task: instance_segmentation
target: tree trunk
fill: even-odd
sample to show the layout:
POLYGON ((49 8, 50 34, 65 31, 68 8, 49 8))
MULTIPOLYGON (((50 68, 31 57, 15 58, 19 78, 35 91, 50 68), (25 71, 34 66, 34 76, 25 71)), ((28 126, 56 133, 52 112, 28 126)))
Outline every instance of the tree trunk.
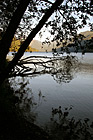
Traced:
POLYGON ((48 9, 44 16, 42 18, 39 23, 33 30, 29 35, 22 45, 21 46, 18 51, 14 58, 9 64, 7 67, 7 70, 3 71, 2 76, 1 74, 1 78, 0 85, 1 85, 4 80, 8 77, 8 75, 14 67, 18 62, 18 61, 23 55, 28 46, 35 36, 40 30, 44 25, 45 23, 52 14, 54 11, 55 10, 57 10, 58 6, 60 6, 63 1, 64 0, 56 0, 56 2, 52 5, 50 9, 48 9))
POLYGON ((3 68, 4 69, 6 57, 7 53, 8 54, 10 46, 11 46, 11 43, 14 36, 16 30, 18 26, 25 11, 30 1, 31 0, 20 0, 20 4, 19 4, 17 9, 14 13, 12 18, 4 35, 0 43, 0 72, 3 68))

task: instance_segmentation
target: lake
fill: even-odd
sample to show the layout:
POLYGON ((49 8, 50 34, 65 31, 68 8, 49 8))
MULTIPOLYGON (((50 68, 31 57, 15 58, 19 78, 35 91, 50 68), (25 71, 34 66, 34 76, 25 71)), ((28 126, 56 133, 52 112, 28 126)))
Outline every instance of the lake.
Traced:
MULTIPOLYGON (((29 76, 22 78, 18 76, 19 77, 14 78, 10 78, 10 82, 15 91, 19 91, 17 90, 20 89, 20 82, 25 83, 26 80, 27 82, 27 83, 25 87, 25 91, 23 90, 20 91, 24 93, 24 98, 23 96, 22 99, 29 99, 25 102, 21 102, 20 107, 25 110, 24 112, 25 116, 29 119, 31 115, 34 116, 35 122, 37 124, 40 126, 45 126, 43 125, 50 121, 52 108, 57 108, 61 106, 63 110, 67 107, 72 107, 72 109, 70 112, 69 116, 71 117, 75 117, 75 119, 80 119, 89 118, 92 122, 93 120, 93 53, 85 53, 87 54, 83 55, 80 53, 76 54, 72 53, 73 56, 77 56, 79 60, 79 66, 76 67, 72 69, 72 67, 66 76, 63 75, 62 71, 59 72, 61 73, 52 74, 50 73, 40 74, 29 76), (28 111, 24 104, 25 103, 29 103, 28 111), (31 97, 32 102, 27 102, 31 97), (26 96, 25 92, 28 92, 26 96)), ((30 56, 30 55, 37 56, 47 56, 51 57, 53 55, 50 53, 25 53, 23 57, 30 56)), ((17 92, 16 96, 19 96, 17 92)), ((66 54, 63 55, 66 56, 66 54)))

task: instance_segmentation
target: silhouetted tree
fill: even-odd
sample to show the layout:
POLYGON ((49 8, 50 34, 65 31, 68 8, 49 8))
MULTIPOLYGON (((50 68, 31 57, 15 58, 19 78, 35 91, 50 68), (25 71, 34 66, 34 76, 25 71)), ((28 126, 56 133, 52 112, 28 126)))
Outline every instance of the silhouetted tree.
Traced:
MULTIPOLYGON (((0 43, 2 43, 0 44, 1 46, 0 55, 1 59, 0 60, 0 65, 3 62, 4 63, 6 56, 9 51, 10 44, 12 41, 13 36, 21 19, 24 12, 25 12, 26 8, 29 3, 29 0, 27 0, 25 4, 25 1, 24 4, 21 0, 19 6, 15 12, 13 17, 12 18, 10 23, 5 34, 0 43), (16 19, 18 20, 17 23, 15 18, 18 16, 20 18, 16 19), (21 9, 22 9, 21 13, 19 16, 20 10, 21 9), (8 41, 10 42, 5 42, 8 37, 8 41), (11 29, 15 29, 11 32, 13 33, 9 32, 12 30, 11 29), (2 44, 4 43, 6 43, 6 45, 2 44), (14 24, 15 21, 15 26, 14 24), (10 35, 11 37, 8 36, 10 35), (23 4, 23 8, 22 6, 23 4), (12 27, 13 26, 15 27, 12 27)), ((9 73, 14 67, 17 63, 20 58, 21 58, 25 51, 28 46, 37 33, 38 33, 48 19, 54 11, 55 10, 56 10, 58 6, 63 2, 58 0, 52 5, 52 6, 45 14, 42 18, 39 23, 33 30, 27 38, 20 48, 18 52, 14 58, 9 64, 7 67, 7 71, 5 70, 2 72, 1 77, 1 84, 2 82, 5 78, 6 78, 9 73)))
MULTIPOLYGON (((21 58, 25 51, 28 46, 37 33, 40 31, 43 26, 50 29, 50 32, 53 37, 52 41, 55 41, 56 39, 57 45, 57 46, 61 44, 59 43, 63 43, 65 45, 67 44, 67 40, 71 40, 71 36, 72 37, 76 38, 78 29, 84 27, 87 23, 88 15, 92 15, 91 11, 92 7, 91 1, 87 1, 81 0, 82 1, 74 0, 66 0, 68 1, 60 0, 62 1, 58 0, 52 2, 48 0, 44 0, 40 1, 41 0, 35 1, 37 0, 31 0, 33 1, 28 0, 24 1, 20 0, 19 1, 15 1, 17 6, 12 10, 14 12, 9 12, 13 15, 3 36, 0 42, 0 81, 1 79, 0 85, 18 62, 19 59, 21 58), (6 57, 9 51, 9 48, 10 46, 15 33, 17 31, 17 27, 19 34, 22 30, 22 32, 28 29, 28 34, 30 30, 31 32, 23 43, 20 47, 17 54, 15 55, 14 59, 10 62, 6 68, 5 67, 5 63, 6 57), (37 21, 37 22, 34 23, 34 27, 31 19, 32 18, 37 21), (54 12, 54 18, 49 18, 54 12), (32 28, 29 27, 30 23, 32 26, 32 28), (65 42, 62 41, 66 40, 65 41, 65 42), (41 19, 40 17, 41 15, 41 19), (27 22, 26 20, 27 18, 27 22), (23 23, 23 27, 22 25, 23 23), (25 25, 25 29, 24 27, 25 25)), ((4 2, 1 1, 1 7, 4 3, 6 5, 9 4, 9 2, 6 4, 6 1, 4 0, 4 2)), ((46 39, 49 40, 49 38, 46 39)), ((90 25, 91 27, 91 22, 90 25)), ((20 36, 21 38, 21 33, 20 36)))

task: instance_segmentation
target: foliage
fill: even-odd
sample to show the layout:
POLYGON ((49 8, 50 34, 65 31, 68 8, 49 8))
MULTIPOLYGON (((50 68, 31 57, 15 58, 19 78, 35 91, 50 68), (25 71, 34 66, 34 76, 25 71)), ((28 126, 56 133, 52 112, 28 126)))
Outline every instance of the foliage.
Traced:
MULTIPOLYGON (((23 12, 25 12, 22 18, 19 26, 16 32, 17 37, 21 38, 19 37, 21 37, 25 39, 26 35, 28 35, 31 30, 32 32, 32 30, 38 22, 40 19, 41 16, 42 18, 42 12, 43 14, 47 7, 48 9, 49 5, 50 4, 45 3, 41 1, 41 2, 38 0, 39 1, 35 0, 31 0, 33 1, 29 1, 29 4, 26 11, 23 12)), ((1 7, 0 15, 1 13, 0 22, 0 26, 3 30, 5 32, 13 15, 17 8, 17 7, 21 0, 16 0, 12 1, 6 0, 2 1, 2 0, 0 2, 0 9, 1 7)))
POLYGON ((74 40, 74 38, 72 38, 72 40, 68 42, 66 46, 65 45, 61 47, 61 51, 62 53, 67 52, 68 53, 72 52, 79 53, 77 52, 82 52, 83 55, 85 52, 93 52, 93 32, 91 31, 85 31, 87 32, 82 32, 82 33, 77 35, 74 40))
POLYGON ((10 0, 0 0, 0 28, 4 29, 3 30, 3 34, 6 30, 6 28, 7 28, 12 16, 13 16, 14 11, 16 10, 18 5, 20 1, 21 0, 12 0, 14 1, 10 0))
MULTIPOLYGON (((15 13, 18 6, 22 1, 23 0, 13 0, 15 1, 9 0, 1 0, 0 3, 0 15, 1 13, 0 22, 0 28, 3 28, 3 33, 2 38, 0 41, 1 48, 0 51, 0 86, 2 83, 8 75, 14 68, 25 51, 29 44, 35 36, 41 29, 44 25, 43 32, 47 28, 52 36, 52 41, 56 41, 57 43, 57 47, 61 43, 65 46, 67 43, 67 41, 73 39, 70 37, 74 37, 75 43, 77 36, 77 30, 83 27, 88 24, 91 28, 92 30, 92 24, 87 22, 89 18, 92 14, 92 5, 91 1, 77 0, 68 0, 66 1, 64 0, 60 2, 60 0, 56 0, 55 3, 47 0, 39 1, 41 0, 31 0, 33 1, 28 0, 28 7, 27 8, 25 12, 23 9, 21 16, 19 16, 21 12, 19 9, 17 12, 19 13, 13 21, 14 16, 14 12, 15 13), (14 58, 9 64, 5 70, 5 66, 3 72, 2 68, 5 64, 5 59, 7 54, 9 50, 10 45, 12 41, 14 34, 19 38, 17 39, 23 39, 25 40, 22 44, 14 58), (18 18, 19 17, 17 24, 13 30, 13 27, 15 22, 18 18), (12 24, 9 23, 13 23, 9 30, 8 26, 12 24), (52 17, 48 20, 49 16, 51 16, 52 17), (7 36, 9 32, 10 33, 9 36, 7 36), (55 13, 52 15, 53 11, 55 13), (57 3, 57 8, 56 6, 57 3)), ((6 126, 5 128, 6 128, 4 132, 8 131, 12 136, 13 134, 17 137, 15 132, 19 132, 19 127, 17 126, 21 126, 21 135, 21 139, 32 138, 32 131, 29 131, 29 132, 22 129, 25 126, 27 130, 29 125, 26 125, 23 119, 21 120, 23 121, 25 125, 23 127, 23 123, 19 124, 19 117, 17 121, 16 118, 17 113, 14 112, 15 106, 9 110, 10 114, 6 117, 8 113, 7 112, 9 108, 7 106, 10 101, 6 98, 2 98, 5 99, 0 101, 3 103, 4 100, 8 103, 4 107, 2 103, 1 105, 0 114, 1 116, 3 112, 4 109, 5 113, 4 120, 4 124, 2 124, 2 128, 0 128, 2 130, 4 130, 4 126, 10 125, 10 122, 13 129, 12 131, 8 130, 6 126), (9 123, 6 118, 10 119, 12 114, 12 119, 11 119, 9 123), (23 137, 23 133, 26 133, 25 137, 23 137), (12 123, 15 119, 15 123, 12 124, 12 123), (27 137, 29 133, 30 137, 27 137), (13 127, 16 126, 15 128, 13 127)), ((87 127, 90 128, 87 124, 88 119, 86 120, 85 121, 84 125, 78 122, 75 123, 73 119, 71 120, 66 120, 67 124, 71 125, 70 132, 67 127, 65 128, 67 131, 66 136, 70 135, 71 139, 77 138, 79 136, 75 134, 80 132, 77 128, 73 133, 73 129, 75 129, 78 123, 81 127, 83 136, 87 138, 91 138, 91 135, 89 131, 88 133, 87 127)), ((67 112, 63 114, 62 113, 60 108, 59 107, 60 110, 56 110, 52 112, 61 113, 60 117, 62 122, 62 120, 69 114, 67 112)), ((5 136, 6 132, 0 137, 3 139, 11 139, 10 136, 8 137, 5 136)), ((64 123, 61 123, 62 127, 59 123, 56 123, 58 127, 57 128, 61 127, 61 131, 62 130, 64 130, 64 126, 62 124, 64 123)), ((21 89, 21 94, 23 100, 23 92, 25 92, 25 89, 21 89)), ((34 135, 39 136, 39 134, 38 135, 34 129, 33 139, 35 138, 34 135)), ((49 36, 46 40, 46 43, 50 43, 49 40, 49 36)), ((22 87, 20 88, 25 88, 26 83, 20 86, 22 87)), ((21 44, 18 40, 15 44, 19 45, 21 44)), ((24 4, 27 0, 23 3, 23 5, 20 6, 24 6, 24 4)), ((20 139, 20 135, 18 135, 19 140, 20 139)), ((0 93, 3 93, 3 89, 0 93)), ((60 134, 58 131, 56 133, 60 134)), ((67 69, 68 73, 69 69, 67 69)), ((12 97, 12 101, 14 101, 13 99, 12 97)), ((1 117, 3 119, 2 115, 1 117)))
MULTIPOLYGON (((88 23, 91 28, 92 31, 92 25, 90 21, 88 22, 90 16, 92 16, 92 11, 91 13, 92 5, 91 1, 86 1, 80 0, 82 1, 74 0, 67 0, 65 3, 65 1, 59 6, 57 12, 56 10, 52 16, 51 14, 51 18, 46 22, 44 27, 42 31, 44 31, 45 33, 46 27, 49 31, 53 39, 52 41, 56 40, 57 41, 57 45, 61 43, 64 39, 68 40, 71 39, 71 36, 76 36, 77 32, 78 29, 83 28, 88 23)), ((34 27, 38 24, 42 16, 49 8, 54 2, 54 0, 52 2, 47 0, 41 0, 43 1, 37 0, 39 1, 33 0, 31 0, 24 14, 16 33, 17 33, 20 39, 20 37, 24 37, 24 38, 28 35, 30 31, 32 31, 34 27)), ((1 11, 1 25, 0 25, 3 30, 7 27, 14 12, 20 2, 20 0, 8 1, 6 0, 2 1, 2 0, 0 1, 1 11)), ((50 40, 49 37, 46 40, 46 44, 50 40)), ((39 33, 41 37, 42 36, 41 31, 39 33)))
POLYGON ((74 1, 70 0, 65 1, 67 2, 64 1, 60 7, 58 7, 58 8, 45 25, 45 27, 49 30, 50 34, 50 37, 47 38, 45 42, 45 43, 49 43, 50 42, 50 38, 52 38, 52 41, 56 41, 56 45, 58 46, 62 44, 64 46, 66 46, 69 40, 70 42, 74 37, 74 41, 75 43, 75 39, 77 35, 77 31, 82 28, 86 25, 91 25, 90 27, 92 31, 93 26, 90 22, 89 19, 91 15, 92 17, 91 8, 92 10, 92 5, 90 1, 84 1, 72 0, 74 1))
MULTIPOLYGON (((29 102, 25 95, 28 95, 25 93, 23 93, 23 89, 26 84, 27 83, 22 83, 21 88, 18 94, 19 94, 20 98, 17 96, 16 95, 18 91, 15 91, 15 95, 13 88, 12 89, 8 80, 6 80, 0 88, 0 140, 30 140, 28 139, 35 140, 39 140, 37 139, 44 140, 49 140, 49 135, 42 129, 34 124, 34 123, 31 123, 31 120, 34 122, 36 113, 35 115, 32 114, 32 118, 30 113, 30 121, 27 120, 26 115, 24 116, 22 113, 22 107, 19 107, 19 106, 23 100, 24 103, 23 110, 27 109, 27 106, 30 106, 29 102), (21 96, 24 95, 25 97, 25 98, 21 100, 21 96)), ((34 102, 32 98, 31 97, 30 102, 32 101, 32 105, 34 102)), ((40 98, 42 98, 41 96, 40 98)))
POLYGON ((14 77, 19 76, 31 76, 31 77, 42 74, 47 74, 45 73, 51 74, 51 75, 55 81, 59 83, 64 83, 62 82, 68 83, 73 79, 74 75, 74 74, 78 69, 79 65, 77 57, 68 55, 66 56, 60 56, 62 55, 58 56, 49 57, 43 56, 31 56, 21 59, 16 66, 15 69, 14 68, 9 76, 11 77, 14 76, 14 77))
POLYGON ((52 138, 55 140, 69 140, 67 139, 72 140, 92 140, 93 138, 93 122, 91 123, 90 123, 88 118, 86 118, 83 120, 80 119, 76 121, 74 117, 70 118, 69 118, 68 114, 69 116, 69 112, 72 108, 72 106, 71 106, 67 108, 65 108, 64 112, 63 110, 60 105, 59 108, 52 108, 52 117, 51 117, 49 125, 46 125, 46 129, 44 130, 47 130, 50 135, 51 133, 52 138))
MULTIPOLYGON (((11 47, 9 49, 10 52, 18 52, 19 49, 21 44, 22 44, 23 41, 20 40, 15 38, 14 36, 12 43, 11 42, 11 47)), ((34 48, 31 48, 31 46, 27 46, 29 47, 24 51, 29 52, 35 52, 33 51, 37 52, 39 51, 34 48)))
POLYGON ((30 90, 32 89, 28 87, 30 86, 29 83, 29 79, 25 77, 26 78, 22 77, 23 78, 19 77, 15 78, 14 76, 14 78, 10 78, 9 81, 10 81, 10 85, 13 89, 13 93, 14 91, 13 95, 16 96, 14 97, 18 99, 16 105, 17 108, 19 108, 19 112, 18 113, 20 114, 27 120, 31 123, 35 123, 36 119, 38 114, 35 111, 38 107, 39 106, 41 105, 42 101, 44 101, 44 97, 41 92, 40 90, 39 93, 36 95, 38 96, 36 100, 34 97, 34 94, 32 90, 30 90), (17 88, 16 86, 17 84, 17 88))
MULTIPOLYGON (((19 1, 15 0, 13 4, 15 4, 14 10, 12 6, 12 2, 11 0, 10 7, 10 15, 13 15, 9 23, 10 24, 7 24, 8 18, 6 12, 9 8, 9 1, 4 0, 4 3, 2 0, 0 4, 1 8, 1 13, 3 10, 3 14, 1 14, 2 22, 1 26, 2 25, 8 25, 7 29, 8 30, 4 29, 4 35, 1 40, 0 43, 1 47, 0 54, 0 66, 2 62, 3 68, 4 66, 6 57, 9 51, 10 45, 14 36, 16 36, 20 39, 24 39, 25 40, 21 45, 18 52, 13 59, 9 64, 7 67, 7 71, 2 72, 2 68, 0 68, 1 73, 1 83, 8 75, 18 62, 33 39, 37 33, 39 32, 40 36, 42 36, 41 32, 45 32, 46 28, 50 33, 52 37, 52 41, 56 41, 56 45, 58 46, 63 43, 63 46, 66 46, 67 42, 73 38, 75 43, 76 43, 77 37, 77 30, 82 28, 86 25, 90 26, 92 31, 92 24, 89 20, 89 19, 92 15, 92 2, 88 0, 89 1, 80 0, 82 1, 76 0, 66 0, 68 1, 62 0, 63 1, 58 0, 54 1, 45 0, 39 1, 41 0, 31 0, 33 1, 28 0, 24 1, 20 0, 19 1), (42 31, 40 32, 38 31, 40 31, 42 27, 44 27, 42 31), (2 17, 4 16, 5 18, 2 17)), ((45 42, 49 44, 50 42, 51 37, 48 36, 45 42)), ((1 27, 4 28, 4 27, 5 26, 1 27)))

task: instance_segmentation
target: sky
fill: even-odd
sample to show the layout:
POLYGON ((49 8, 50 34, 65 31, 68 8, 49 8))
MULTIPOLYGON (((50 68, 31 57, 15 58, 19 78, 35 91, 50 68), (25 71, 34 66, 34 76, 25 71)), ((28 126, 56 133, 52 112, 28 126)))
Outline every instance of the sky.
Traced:
MULTIPOLYGON (((86 31, 90 31, 90 27, 87 25, 83 28, 78 30, 78 33, 86 31)), ((93 17, 91 16, 89 21, 93 24, 93 17)))
MULTIPOLYGON (((37 40, 41 41, 41 42, 45 41, 46 36, 47 37, 50 37, 50 40, 52 38, 48 31, 46 30, 45 34, 44 32, 42 37, 41 40, 39 36, 38 33, 34 39, 37 40)), ((83 28, 78 30, 77 32, 78 34, 82 32, 89 31, 90 31, 90 27, 87 25, 83 28)), ((93 25, 93 17, 90 17, 90 21, 93 25)))
MULTIPOLYGON (((41 40, 39 36, 38 33, 34 39, 38 40, 43 42, 43 40, 44 42, 46 37, 50 37, 51 39, 51 36, 47 30, 47 28, 45 34, 44 32, 42 37, 41 40)), ((84 28, 80 29, 77 31, 78 33, 86 31, 89 31, 90 29, 87 24, 84 28)), ((90 20, 90 21, 93 25, 93 17, 91 15, 90 20)), ((54 2, 56 0, 50 0, 48 1, 54 2)), ((65 1, 64 3, 64 5, 67 0, 63 0, 65 1)))
MULTIPOLYGON (((50 37, 51 39, 51 36, 47 30, 47 28, 45 34, 44 32, 42 38, 40 40, 38 33, 34 39, 38 40, 43 42, 44 41, 46 37, 50 37)), ((77 32, 78 34, 82 32, 89 31, 90 31, 90 27, 87 25, 83 28, 78 30, 77 32)), ((90 20, 88 21, 91 22, 93 25, 93 16, 89 16, 90 20)), ((51 0, 49 1, 54 2, 56 0, 51 0)), ((66 3, 66 0, 65 1, 66 3)))
MULTIPOLYGON (((36 37, 33 39, 38 40, 42 42, 45 41, 45 38, 51 36, 47 30, 45 34, 44 32, 42 37, 41 39, 37 33, 36 37)), ((77 32, 78 34, 82 32, 89 31, 90 31, 90 28, 87 26, 86 26, 83 28, 78 30, 77 32)), ((52 40, 52 37, 51 38, 52 40)))

